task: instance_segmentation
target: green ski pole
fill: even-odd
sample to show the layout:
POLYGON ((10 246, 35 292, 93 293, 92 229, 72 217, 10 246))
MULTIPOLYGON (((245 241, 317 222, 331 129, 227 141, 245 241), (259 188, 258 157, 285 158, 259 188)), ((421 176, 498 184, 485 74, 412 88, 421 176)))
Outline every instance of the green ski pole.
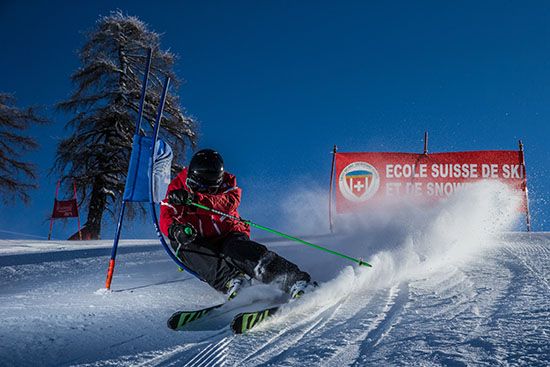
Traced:
POLYGON ((194 202, 189 202, 188 204, 196 207, 213 213, 219 215, 227 217, 237 221, 245 223, 249 225, 258 229, 263 230, 282 237, 314 248, 346 259, 355 262, 361 266, 372 267, 369 263, 357 258, 351 257, 336 251, 331 250, 326 248, 306 241, 298 238, 264 226, 254 223, 248 220, 243 219, 208 207, 194 202))

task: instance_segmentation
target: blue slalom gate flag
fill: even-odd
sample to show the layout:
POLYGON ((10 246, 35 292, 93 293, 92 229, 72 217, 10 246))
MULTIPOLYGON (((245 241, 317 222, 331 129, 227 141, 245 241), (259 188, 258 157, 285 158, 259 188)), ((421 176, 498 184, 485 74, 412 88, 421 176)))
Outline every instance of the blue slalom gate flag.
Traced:
POLYGON ((153 178, 152 182, 153 202, 155 203, 159 203, 165 198, 168 187, 171 181, 171 168, 173 157, 173 152, 170 146, 162 140, 158 139, 155 145, 155 154, 152 169, 148 172, 152 172, 153 178))
POLYGON ((132 151, 130 159, 128 172, 126 180, 125 189, 123 196, 123 200, 127 202, 149 202, 149 182, 148 178, 149 174, 149 165, 153 138, 135 134, 133 140, 132 151))
POLYGON ((157 203, 161 202, 164 198, 169 184, 171 180, 171 165, 173 157, 173 153, 171 148, 167 143, 162 140, 158 139, 155 145, 155 157, 152 170, 150 166, 151 151, 153 143, 153 137, 148 137, 136 134, 133 141, 128 173, 127 175, 123 200, 127 202, 149 202, 149 185, 151 171, 153 175, 152 186, 153 196, 153 201, 157 203))

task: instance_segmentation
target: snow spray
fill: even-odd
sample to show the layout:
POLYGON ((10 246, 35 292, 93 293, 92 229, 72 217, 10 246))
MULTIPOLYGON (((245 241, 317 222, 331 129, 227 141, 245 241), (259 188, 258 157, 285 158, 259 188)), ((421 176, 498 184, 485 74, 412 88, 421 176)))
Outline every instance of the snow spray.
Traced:
MULTIPOLYGON (((326 241, 333 248, 343 249, 352 254, 359 252, 374 254, 371 258, 372 270, 366 271, 359 267, 354 268, 340 264, 332 265, 332 275, 329 279, 320 277, 330 273, 331 262, 309 256, 300 259, 299 264, 312 269, 313 277, 325 282, 320 286, 323 291, 312 294, 310 304, 319 304, 336 302, 357 292, 370 292, 419 277, 424 277, 449 265, 457 264, 496 246, 495 235, 511 229, 520 217, 519 207, 521 200, 504 184, 486 181, 474 184, 456 193, 445 201, 430 204, 409 200, 390 201, 364 212, 340 216, 335 225, 337 233, 326 241), (315 269, 322 269, 322 272, 315 273, 315 269)), ((296 218, 302 218, 303 209, 326 213, 326 200, 312 200, 326 195, 319 190, 318 195, 310 192, 299 192, 289 199, 299 211, 288 211, 287 216, 294 223, 302 223, 296 218)), ((321 217, 310 217, 304 224, 303 233, 314 228, 320 228, 327 223, 321 217)))

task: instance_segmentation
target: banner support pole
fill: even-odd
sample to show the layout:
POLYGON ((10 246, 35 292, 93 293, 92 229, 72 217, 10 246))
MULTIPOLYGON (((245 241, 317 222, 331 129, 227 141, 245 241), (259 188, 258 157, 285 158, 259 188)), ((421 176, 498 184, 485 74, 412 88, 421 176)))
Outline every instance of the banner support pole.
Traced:
POLYGON ((82 237, 80 221, 78 206, 77 195, 76 187, 76 183, 74 179, 73 180, 74 195, 73 198, 75 200, 77 212, 77 224, 78 228, 79 240, 82 241, 82 237))
POLYGON ((423 154, 427 156, 428 154, 428 133, 429 132, 425 131, 424 136, 424 150, 423 154))
POLYGON ((531 222, 530 215, 529 202, 527 182, 526 167, 525 163, 524 150, 523 144, 521 140, 519 140, 519 144, 520 162, 522 169, 523 181, 525 197, 525 206, 526 221, 527 231, 531 233, 531 222))
POLYGON ((332 214, 333 186, 334 169, 335 163, 335 158, 337 150, 337 146, 336 143, 333 147, 332 155, 331 172, 330 176, 329 197, 329 225, 330 233, 333 233, 334 227, 333 219, 332 214))
MULTIPOLYGON (((53 228, 53 222, 54 220, 53 215, 53 211, 50 220, 50 225, 48 237, 48 241, 51 240, 51 236, 53 228)), ((55 202, 57 201, 59 188, 60 186, 60 180, 58 180, 56 187, 55 197, 54 202, 54 210, 55 208, 55 202)))

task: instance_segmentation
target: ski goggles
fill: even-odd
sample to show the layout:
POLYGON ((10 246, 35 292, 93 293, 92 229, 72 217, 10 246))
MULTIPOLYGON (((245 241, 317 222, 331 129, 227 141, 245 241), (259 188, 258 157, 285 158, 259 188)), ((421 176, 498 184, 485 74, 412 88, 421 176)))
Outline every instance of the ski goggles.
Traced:
POLYGON ((187 184, 188 188, 195 192, 214 194, 217 193, 221 183, 221 179, 218 183, 208 185, 200 182, 190 177, 187 177, 186 182, 186 186, 187 184))

